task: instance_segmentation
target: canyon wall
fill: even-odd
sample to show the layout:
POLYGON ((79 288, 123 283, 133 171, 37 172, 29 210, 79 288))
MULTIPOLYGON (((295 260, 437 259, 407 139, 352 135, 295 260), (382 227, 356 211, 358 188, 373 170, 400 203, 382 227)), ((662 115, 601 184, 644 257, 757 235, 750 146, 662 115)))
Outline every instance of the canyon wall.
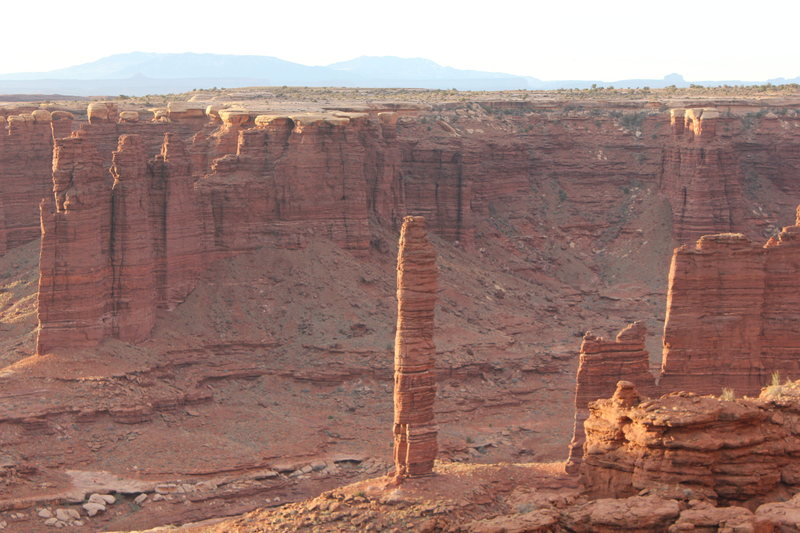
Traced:
MULTIPOLYGON (((144 340, 153 326, 152 309, 177 305, 189 293, 202 269, 202 261, 257 248, 267 244, 292 248, 303 247, 310 237, 325 237, 359 256, 370 251, 374 224, 396 230, 406 212, 429 214, 436 232, 448 240, 472 241, 471 213, 480 208, 471 206, 472 186, 484 173, 510 175, 511 187, 504 187, 502 178, 491 194, 484 192, 483 197, 499 198, 519 193, 530 172, 527 152, 519 154, 513 145, 496 142, 497 155, 484 160, 479 155, 486 150, 479 142, 447 139, 420 146, 409 140, 398 140, 398 116, 392 112, 278 115, 257 115, 241 110, 222 112, 185 148, 181 142, 182 134, 168 133, 160 155, 151 160, 153 130, 144 135, 123 135, 111 160, 112 170, 102 202, 110 191, 112 219, 106 263, 115 276, 102 319, 96 312, 92 321, 108 322, 105 335, 134 342, 144 340)), ((123 125, 113 107, 100 106, 90 112, 90 121, 75 134, 96 153, 102 153, 123 125)), ((45 310, 40 312, 41 331, 50 329, 72 310, 57 311, 59 298, 42 294, 45 310)), ((51 239, 52 233, 43 240, 43 250, 77 246, 65 238, 51 239)), ((88 223, 75 232, 94 231, 88 223)), ((50 343, 40 342, 40 350, 54 348, 50 343)), ((74 346, 66 339, 63 348, 74 346)), ((53 269, 46 261, 42 268, 53 269)))
MULTIPOLYGON (((740 231, 755 239, 769 233, 792 206, 800 188, 794 177, 800 169, 797 112, 784 107, 781 114, 765 113, 751 103, 719 102, 712 108, 676 108, 668 112, 651 102, 601 102, 571 103, 498 102, 450 104, 399 113, 377 107, 366 113, 330 112, 326 115, 301 113, 287 117, 292 124, 267 126, 277 115, 262 115, 242 109, 210 109, 206 115, 199 104, 178 103, 152 112, 119 110, 114 103, 93 102, 82 119, 61 111, 9 115, 0 131, 0 202, 5 213, 6 248, 37 238, 38 201, 48 193, 53 138, 67 137, 73 128, 85 131, 108 166, 120 135, 140 134, 148 157, 157 153, 165 133, 173 133, 185 141, 198 137, 189 149, 194 177, 229 174, 246 131, 243 158, 258 160, 255 145, 268 135, 285 135, 293 157, 308 157, 302 168, 256 168, 256 174, 284 177, 284 171, 312 174, 320 169, 341 167, 348 180, 360 165, 369 178, 355 188, 346 182, 348 209, 361 208, 361 197, 366 196, 368 213, 396 230, 405 212, 424 214, 431 230, 449 240, 472 243, 477 224, 498 212, 536 232, 532 239, 546 238, 541 228, 542 198, 554 194, 564 201, 558 212, 547 215, 569 236, 602 247, 624 230, 638 190, 653 191, 672 206, 672 235, 679 244, 691 243, 705 233, 740 231), (336 161, 338 144, 350 160, 336 161), (302 146, 292 144, 299 138, 307 140, 302 146)), ((286 219, 298 217, 304 206, 287 206, 286 219)), ((353 234, 349 246, 363 246, 364 237, 353 234)), ((289 184, 276 183, 276 197, 289 184)), ((333 177, 325 186, 333 194, 333 177)))
POLYGON ((737 167, 737 154, 731 140, 733 124, 739 120, 732 116, 723 117, 718 110, 705 108, 688 109, 679 108, 670 110, 671 126, 671 135, 664 148, 659 179, 660 188, 672 204, 675 238, 680 243, 692 242, 703 235, 711 233, 739 231, 745 219, 746 206, 744 199, 741 175, 737 167))
POLYGON ((116 146, 120 135, 132 133, 142 136, 146 153, 152 155, 158 151, 165 133, 171 132, 186 139, 190 138, 209 121, 205 116, 184 117, 177 113, 167 121, 140 120, 139 113, 119 112, 115 103, 95 102, 88 107, 85 120, 63 110, 34 109, 18 114, 0 115, 0 214, 0 253, 37 239, 40 235, 38 206, 42 198, 49 196, 53 188, 52 175, 54 140, 69 137, 74 129, 81 130, 97 152, 105 169, 110 166, 112 153, 116 146))
POLYGON ((53 135, 63 133, 72 127, 71 115, 60 111, 54 114, 44 110, 36 110, 29 114, 11 115, 6 118, 0 117, 0 201, 3 217, 0 223, 4 236, 0 249, 10 249, 38 238, 40 231, 37 211, 39 202, 51 193, 53 186, 52 177, 53 135))
POLYGON ((676 250, 670 272, 660 387, 662 391, 686 390, 703 394, 718 394, 724 386, 743 394, 755 394, 777 372, 784 377, 797 378, 800 371, 797 356, 800 352, 800 300, 792 286, 800 271, 800 225, 784 227, 776 238, 771 238, 763 247, 738 234, 709 235, 699 239, 695 247, 682 247, 676 250))
MULTIPOLYGON (((173 308, 189 293, 202 269, 196 250, 207 260, 269 244, 286 247, 303 247, 311 235, 323 236, 356 254, 367 254, 372 246, 381 248, 380 228, 396 231, 406 213, 423 214, 432 233, 475 251, 487 239, 501 244, 530 265, 520 275, 535 277, 544 272, 574 286, 584 281, 616 283, 612 254, 632 239, 662 242, 704 231, 745 227, 756 236, 769 228, 785 209, 785 200, 800 184, 785 177, 800 166, 794 158, 780 168, 752 167, 768 175, 759 181, 762 192, 748 190, 741 162, 717 164, 729 156, 709 155, 714 151, 737 154, 745 147, 750 161, 767 148, 769 138, 780 139, 788 152, 798 113, 764 118, 745 133, 742 119, 726 108, 677 109, 670 113, 637 104, 594 103, 589 108, 521 103, 513 109, 473 103, 441 105, 436 109, 395 112, 376 106, 367 111, 264 115, 242 109, 211 110, 206 114, 196 110, 158 109, 152 121, 105 103, 92 104, 79 136, 99 154, 100 165, 110 165, 121 134, 136 134, 140 140, 120 167, 120 177, 104 176, 119 209, 130 211, 139 199, 148 205, 144 219, 151 235, 123 242, 134 249, 150 239, 155 257, 155 307, 173 308), (549 272, 548 261, 536 267, 539 250, 559 246, 554 234, 569 241, 560 245, 596 253, 595 267, 549 272), (168 132, 171 136, 175 162, 167 173, 163 154, 156 157, 168 132), (124 172, 138 173, 145 167, 149 186, 129 188, 124 172), (653 211, 660 201, 672 204, 672 228, 661 211, 653 211), (746 211, 740 208, 763 198, 779 199, 746 211), (706 182, 719 182, 724 191, 701 189, 706 182), (609 268, 610 274, 590 270, 609 268), (717 206, 717 201, 740 207, 717 206)), ((111 305, 115 332, 131 298, 151 299, 151 294, 128 294, 127 279, 151 261, 145 257, 141 266, 114 264, 119 275, 111 305)), ((784 318, 769 319, 778 336, 784 318)), ((8 215, 9 205, 0 194, 1 210, 8 215)), ((133 222, 120 219, 116 231, 133 222)), ((124 251, 110 248, 118 259, 124 251)))
POLYGON ((673 216, 673 233, 678 244, 690 244, 706 234, 735 232, 747 234, 750 238, 761 238, 777 231, 779 221, 788 215, 797 199, 798 191, 795 176, 800 164, 797 141, 794 137, 796 122, 786 116, 787 109, 741 108, 731 102, 721 102, 713 108, 675 108, 670 110, 670 134, 664 143, 661 166, 657 177, 659 189, 670 202, 673 216))
MULTIPOLYGON (((196 183, 212 213, 214 246, 221 250, 245 250, 263 245, 265 238, 272 238, 283 246, 300 247, 310 235, 324 236, 350 250, 362 253, 369 249, 371 236, 367 197, 371 179, 382 174, 375 162, 378 153, 391 160, 392 155, 375 120, 364 117, 307 116, 289 117, 257 116, 255 128, 239 130, 235 149, 212 135, 209 150, 218 154, 226 146, 234 152, 213 159, 210 164, 210 172, 196 183)), ((226 123, 231 117, 224 117, 223 131, 236 128, 243 115, 237 114, 233 126, 226 123)))
POLYGON ((41 241, 38 305, 39 325, 37 353, 46 353, 59 346, 82 347, 93 346, 106 336, 109 326, 109 298, 111 291, 110 262, 111 196, 106 184, 106 173, 99 153, 87 139, 81 136, 58 140, 54 146, 52 184, 53 194, 41 203, 41 241))

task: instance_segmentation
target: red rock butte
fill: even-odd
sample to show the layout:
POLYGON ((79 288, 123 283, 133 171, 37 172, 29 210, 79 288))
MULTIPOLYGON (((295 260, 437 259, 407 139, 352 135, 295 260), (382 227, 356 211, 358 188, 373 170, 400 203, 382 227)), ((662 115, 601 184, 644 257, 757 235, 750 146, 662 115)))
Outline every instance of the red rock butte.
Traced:
POLYGON ((575 429, 567 468, 574 473, 582 455, 583 427, 589 402, 609 395, 611 384, 619 380, 634 382, 646 396, 682 391, 704 394, 719 394, 725 387, 739 394, 754 395, 776 375, 790 379, 800 377, 800 295, 796 289, 796 280, 800 270, 800 225, 786 226, 764 245, 756 244, 742 234, 715 234, 702 236, 693 247, 681 246, 674 251, 670 270, 661 369, 657 384, 648 369, 649 357, 644 348, 644 329, 637 323, 623 330, 613 343, 587 334, 581 347, 580 363, 577 375, 575 429))
POLYGON ((568 472, 576 473, 582 456, 585 436, 584 423, 589 414, 588 405, 591 401, 610 396, 614 391, 616 381, 622 376, 636 384, 643 393, 650 395, 656 393, 655 380, 649 369, 649 358, 644 344, 647 330, 643 323, 636 322, 621 330, 615 340, 607 340, 587 332, 580 347, 579 363, 576 380, 575 417, 573 436, 569 449, 569 455, 566 467, 568 472))

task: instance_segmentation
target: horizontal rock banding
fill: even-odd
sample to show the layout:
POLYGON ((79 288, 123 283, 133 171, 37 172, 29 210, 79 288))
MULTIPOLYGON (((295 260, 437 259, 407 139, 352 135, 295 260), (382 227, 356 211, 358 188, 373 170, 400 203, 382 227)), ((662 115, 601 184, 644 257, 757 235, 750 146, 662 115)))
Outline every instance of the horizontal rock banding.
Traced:
POLYGON ((672 136, 663 148, 661 172, 659 178, 660 188, 672 205, 674 235, 679 243, 691 242, 706 234, 727 231, 740 231, 746 214, 742 174, 737 172, 738 156, 734 147, 727 136, 717 135, 718 131, 728 131, 737 119, 730 117, 721 117, 719 110, 706 108, 671 109, 671 124, 672 136))
POLYGON ((394 420, 394 441, 395 475, 399 478, 431 474, 437 451, 437 431, 433 411, 436 389, 434 372, 435 362, 435 348, 433 336, 437 283, 435 254, 432 246, 427 239, 424 217, 406 217, 402 226, 397 263, 397 288, 398 314, 395 347, 394 420))
POLYGON ((655 389, 655 380, 649 370, 649 357, 645 347, 646 327, 642 322, 635 322, 620 331, 614 340, 607 340, 589 333, 585 333, 581 347, 577 375, 575 402, 575 422, 573 436, 570 445, 567 472, 576 472, 583 454, 584 430, 584 422, 589 415, 588 403, 599 398, 607 397, 613 393, 616 382, 623 378, 635 383, 644 394, 651 395, 655 389))
POLYGON ((673 393, 654 400, 640 402, 632 383, 620 382, 612 399, 594 401, 590 406, 591 414, 586 423, 585 453, 581 467, 581 478, 591 497, 626 497, 645 489, 666 497, 685 498, 707 498, 723 504, 753 504, 782 493, 793 493, 800 490, 800 458, 786 451, 797 449, 800 444, 794 428, 800 393, 797 383, 765 388, 757 399, 723 400, 712 397, 701 397, 688 393, 673 393))
POLYGON ((39 328, 36 353, 46 353, 60 346, 82 347, 94 345, 105 337, 110 326, 110 305, 111 281, 110 256, 111 198, 106 183, 106 174, 99 155, 91 143, 81 136, 56 141, 53 160, 53 196, 41 204, 41 222, 42 234, 38 304, 39 328))
POLYGON ((618 380, 633 381, 645 396, 681 391, 703 394, 720 394, 725 387, 739 394, 754 395, 777 374, 785 378, 800 378, 800 295, 796 289, 796 281, 800 272, 800 225, 786 227, 762 247, 741 234, 718 234, 702 236, 693 247, 683 246, 675 249, 670 270, 661 370, 657 388, 647 369, 647 354, 618 349, 620 345, 588 337, 582 345, 576 388, 576 421, 567 468, 572 472, 577 471, 587 406, 590 401, 607 396, 610 384, 618 380), (601 357, 588 355, 600 352, 601 357))
POLYGON ((161 158, 148 165, 142 138, 134 135, 122 136, 114 153, 111 171, 114 181, 110 186, 100 157, 86 132, 73 137, 57 140, 53 165, 53 201, 43 201, 41 215, 42 235, 38 308, 39 322, 37 353, 94 346, 103 339, 111 337, 137 343, 148 338, 155 323, 155 308, 166 307, 187 295, 199 275, 204 253, 195 194, 190 185, 186 154, 178 142, 167 137, 161 158))
POLYGON ((676 250, 670 272, 660 388, 662 392, 684 390, 704 394, 718 394, 723 387, 733 388, 738 394, 755 394, 777 371, 785 377, 800 377, 800 364, 797 359, 800 348, 800 297, 795 289, 800 267, 800 226, 788 226, 765 246, 758 245, 739 234, 710 235, 700 239, 694 248, 683 247, 676 250))

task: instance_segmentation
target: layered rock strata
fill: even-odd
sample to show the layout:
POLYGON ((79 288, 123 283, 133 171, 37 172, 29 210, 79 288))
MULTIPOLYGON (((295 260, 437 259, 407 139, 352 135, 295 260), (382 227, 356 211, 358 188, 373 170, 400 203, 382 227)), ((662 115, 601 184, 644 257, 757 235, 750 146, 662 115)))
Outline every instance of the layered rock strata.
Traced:
POLYGON ((800 408, 800 387, 795 383, 765 388, 757 399, 724 400, 711 397, 701 397, 688 393, 673 393, 654 400, 641 401, 631 382, 619 382, 613 398, 590 403, 590 416, 586 423, 585 453, 581 467, 581 479, 591 497, 627 497, 644 490, 666 497, 685 499, 703 498, 729 505, 755 506, 766 501, 775 501, 800 491, 800 459, 793 452, 800 449, 800 437, 796 430, 800 408))
POLYGON ((681 247, 675 251, 670 270, 662 365, 662 391, 683 390, 701 393, 719 393, 725 385, 744 393, 752 393, 761 387, 764 374, 778 369, 765 369, 761 361, 763 316, 765 305, 765 249, 740 234, 720 234, 701 237, 695 247, 681 247))
POLYGON ((172 119, 170 114, 163 120, 154 119, 148 120, 135 119, 129 111, 120 111, 114 102, 93 102, 87 111, 88 122, 80 125, 79 130, 93 142, 106 163, 110 166, 111 162, 111 155, 116 148, 120 136, 130 134, 138 135, 142 142, 145 155, 149 158, 159 153, 165 134, 170 133, 187 142, 210 123, 208 119, 195 113, 190 113, 186 116, 182 113, 177 113, 172 119))
MULTIPOLYGON (((397 105, 373 106, 365 113, 334 111, 327 118, 366 117, 374 128, 351 129, 364 145, 380 139, 377 148, 367 150, 364 185, 369 212, 397 228, 405 209, 425 215, 431 230, 451 240, 471 243, 477 223, 499 209, 514 219, 529 216, 532 203, 552 192, 567 200, 559 226, 574 237, 601 238, 618 224, 608 214, 626 206, 636 188, 654 189, 671 204, 674 237, 681 243, 691 242, 706 232, 741 231, 752 237, 765 234, 789 207, 785 200, 800 193, 795 177, 800 161, 796 138, 798 116, 788 107, 769 114, 752 102, 718 102, 714 108, 677 108, 668 113, 617 103, 591 103, 588 110, 564 104, 512 102, 444 104, 435 109, 392 111, 397 105), (475 113, 481 106, 487 113, 475 113)), ((174 133, 186 141, 197 133, 199 146, 190 150, 196 179, 206 173, 216 160, 237 155, 240 134, 259 127, 259 114, 243 109, 201 109, 200 104, 174 102, 147 118, 144 112, 120 111, 114 102, 93 102, 87 111, 88 123, 81 124, 108 165, 120 134, 142 135, 148 156, 155 154, 165 133, 174 133)), ((46 174, 36 171, 50 165, 50 150, 39 141, 31 143, 7 126, 6 151, 0 149, 0 158, 9 158, 0 168, 0 196, 12 226, 22 220, 35 232, 18 237, 26 241, 35 238, 38 200, 48 192, 46 174), (12 186, 18 168, 29 182, 40 180, 37 192, 20 198, 6 182, 5 171, 12 186), (19 210, 23 217, 9 215, 9 209, 19 210)), ((67 137, 73 126, 61 110, 51 113, 51 136, 67 137)), ((47 110, 19 107, 28 114, 9 116, 8 123, 44 123, 47 110)), ((315 121, 307 112, 289 118, 297 124, 315 121)), ((9 236, 16 247, 16 229, 9 236)))
POLYGON ((93 346, 105 337, 110 325, 109 297, 111 293, 110 247, 111 239, 111 198, 101 157, 91 142, 82 136, 56 140, 53 157, 52 196, 41 203, 41 229, 42 233, 38 303, 39 328, 36 353, 47 353, 60 346, 81 347, 93 346))
POLYGON ((737 231, 745 218, 745 206, 741 174, 738 170, 736 152, 730 138, 735 118, 731 116, 725 117, 716 109, 708 108, 671 109, 671 126, 672 136, 663 151, 661 172, 659 177, 660 187, 672 205, 674 234, 679 243, 691 242, 703 235, 711 233, 737 231))
POLYGON ((633 351, 619 350, 617 343, 608 343, 589 335, 582 345, 576 386, 575 425, 567 469, 574 472, 579 461, 586 407, 589 402, 607 395, 610 384, 619 380, 633 381, 646 396, 684 390, 700 394, 718 394, 727 387, 739 394, 755 394, 776 375, 792 379, 800 378, 800 297, 794 287, 800 271, 800 216, 796 225, 786 227, 762 246, 739 234, 718 234, 702 236, 693 247, 683 246, 675 250, 670 268, 661 370, 657 388, 648 369, 646 352, 637 353, 636 349, 643 349, 644 331, 633 351), (592 352, 603 353, 602 357, 590 356, 592 352))
POLYGON ((114 181, 111 191, 112 206, 111 219, 111 245, 110 256, 113 282, 110 297, 113 318, 112 337, 138 342, 147 339, 155 323, 156 291, 155 232, 156 228, 149 208, 152 204, 151 187, 142 140, 138 136, 127 135, 120 137, 118 148, 114 153, 111 171, 114 181))
POLYGON ((200 195, 195 191, 191 168, 190 155, 185 144, 177 134, 167 133, 164 137, 161 153, 150 162, 149 169, 151 176, 151 194, 153 198, 151 205, 151 217, 154 221, 155 246, 157 263, 156 270, 156 285, 158 306, 171 309, 182 302, 194 288, 196 282, 208 263, 207 253, 210 249, 206 220, 210 219, 207 206, 202 205, 200 195))
MULTIPOLYGON (((171 133, 175 141, 194 137, 185 161, 184 179, 176 198, 195 198, 189 202, 163 203, 169 192, 156 182, 149 194, 156 257, 179 257, 193 279, 202 267, 190 251, 173 255, 162 250, 168 240, 205 249, 209 258, 270 245, 302 248, 312 235, 326 237, 356 254, 367 254, 371 246, 386 249, 376 228, 396 230, 407 211, 424 215, 431 232, 472 249, 476 237, 504 243, 513 254, 552 245, 551 230, 557 226, 577 249, 597 245, 598 258, 607 245, 628 240, 639 223, 633 213, 646 195, 665 194, 671 198, 675 173, 668 169, 658 177, 662 144, 672 134, 678 143, 691 143, 693 149, 708 141, 733 146, 734 124, 711 110, 683 112, 670 130, 664 112, 628 113, 604 108, 552 118, 553 109, 542 110, 527 104, 509 108, 515 115, 494 118, 475 111, 476 106, 459 104, 426 111, 441 118, 432 123, 430 117, 370 108, 367 112, 335 111, 325 114, 261 115, 245 110, 210 110, 206 115, 193 107, 164 109, 154 122, 123 116, 113 104, 97 103, 89 113, 90 123, 81 125, 82 134, 95 146, 104 164, 109 165, 120 134, 139 134, 145 160, 160 149, 164 133, 171 133), (167 218, 188 220, 163 227, 161 211, 180 204, 192 207, 186 215, 178 208, 167 218), (729 126, 731 138, 722 135, 729 126)), ((156 265, 158 307, 175 307, 192 285, 167 273, 187 270, 156 265)), ((768 180, 790 193, 797 184, 782 177, 800 166, 792 161, 784 168, 772 170, 768 180)), ((583 280, 568 279, 545 264, 519 273, 532 279, 542 275, 564 277, 563 282, 580 286, 583 280)), ((778 135, 776 128, 765 128, 757 149, 748 143, 749 154, 764 150, 769 135, 778 135)), ((8 219, 12 207, 0 193, 0 204, 8 219)), ((734 228, 750 216, 733 211, 734 228)), ((147 167, 154 177, 161 173, 157 162, 147 167)), ((669 214, 660 207, 658 217, 668 224, 669 214)), ((528 263, 534 266, 538 258, 533 251, 528 263)), ((596 281, 594 272, 579 273, 596 281)))
POLYGON ((717 394, 725 386, 741 394, 755 394, 776 371, 785 377, 796 378, 800 376, 800 363, 797 358, 800 348, 800 298, 794 288, 800 269, 800 225, 786 227, 763 247, 738 234, 711 235, 702 237, 694 247, 681 247, 675 251, 670 271, 660 387, 662 392, 684 390, 704 394, 717 394))
MULTIPOLYGON (((385 136, 390 132, 377 119, 364 116, 272 116, 260 115, 255 118, 255 127, 238 131, 238 143, 234 152, 211 160, 209 173, 198 182, 198 186, 211 210, 214 246, 221 251, 245 250, 260 246, 267 237, 283 246, 302 247, 309 235, 324 236, 349 250, 362 253, 369 249, 371 237, 370 220, 373 215, 391 228, 397 226, 405 209, 400 199, 391 192, 399 161, 398 148, 390 145, 385 136), (387 195, 393 198, 385 204, 379 199, 387 195)), ((219 151, 223 145, 214 141, 207 149, 211 152, 219 151)), ((228 135, 227 129, 242 125, 222 125, 222 136, 228 135)))
POLYGON ((109 185, 100 157, 86 133, 82 132, 74 137, 57 140, 53 164, 53 186, 55 202, 43 201, 41 215, 42 235, 38 308, 39 326, 37 353, 94 346, 104 338, 114 338, 137 343, 148 338, 155 323, 155 309, 172 307, 190 292, 203 268, 205 251, 200 209, 191 182, 187 153, 179 140, 166 136, 160 157, 148 162, 143 139, 135 135, 122 135, 114 152, 111 173, 113 184, 109 185))
POLYGON ((569 456, 566 468, 568 472, 576 472, 583 454, 584 432, 584 422, 589 416, 588 403, 597 399, 607 397, 614 392, 615 383, 623 376, 634 383, 647 396, 655 391, 655 380, 649 369, 649 357, 645 347, 646 327, 642 322, 635 322, 620 331, 614 340, 607 340, 587 332, 584 336, 580 350, 575 399, 575 420, 573 436, 569 449, 569 456))
POLYGON ((30 114, 12 115, 6 120, 0 116, 0 204, 3 204, 3 217, 0 221, 5 237, 1 247, 10 249, 38 238, 40 232, 38 216, 38 205, 41 200, 52 192, 52 182, 53 136, 62 134, 72 129, 72 115, 65 112, 50 113, 44 110, 35 110, 30 114))
MULTIPOLYGON (((49 196, 52 190, 52 168, 54 140, 69 137, 75 128, 81 129, 84 138, 99 155, 103 165, 108 168, 119 137, 124 134, 138 134, 142 139, 145 154, 149 157, 158 152, 165 134, 170 132, 183 138, 190 138, 208 122, 207 118, 193 109, 172 113, 167 121, 143 121, 138 118, 138 112, 119 111, 116 104, 111 102, 92 102, 87 109, 87 122, 80 123, 71 112, 58 110, 33 109, 21 114, 0 115, 0 211, 3 216, 0 220, 0 253, 39 238, 39 204, 42 198, 49 196)), ((110 177, 106 176, 110 186, 110 177)))
POLYGON ((425 219, 421 217, 405 217, 401 231, 397 267, 397 288, 398 314, 395 347, 394 408, 394 449, 395 475, 399 478, 419 476, 431 474, 437 453, 437 428, 434 418, 434 405, 436 386, 434 371, 435 363, 435 348, 433 337, 437 282, 437 275, 434 249, 428 240, 425 219))

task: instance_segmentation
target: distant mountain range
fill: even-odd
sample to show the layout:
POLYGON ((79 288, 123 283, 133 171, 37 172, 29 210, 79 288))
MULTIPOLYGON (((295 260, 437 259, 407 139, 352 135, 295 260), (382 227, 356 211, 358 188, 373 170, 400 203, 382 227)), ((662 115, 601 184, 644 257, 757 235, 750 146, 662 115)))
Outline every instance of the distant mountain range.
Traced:
MULTIPOLYGON (((550 89, 604 87, 629 88, 640 87, 661 88, 669 86, 687 87, 691 84, 677 74, 671 74, 661 79, 635 79, 607 82, 595 80, 568 80, 546 81, 531 77, 501 73, 464 70, 441 66, 430 60, 419 58, 378 57, 366 56, 325 66, 308 66, 267 56, 181 53, 150 53, 135 52, 109 56, 93 62, 47 72, 31 72, 0 75, 0 94, 39 94, 56 93, 82 96, 163 94, 218 87, 230 88, 251 86, 376 87, 474 90, 550 89)), ((791 79, 782 78, 762 81, 692 81, 703 86, 800 83, 799 77, 791 79)))

